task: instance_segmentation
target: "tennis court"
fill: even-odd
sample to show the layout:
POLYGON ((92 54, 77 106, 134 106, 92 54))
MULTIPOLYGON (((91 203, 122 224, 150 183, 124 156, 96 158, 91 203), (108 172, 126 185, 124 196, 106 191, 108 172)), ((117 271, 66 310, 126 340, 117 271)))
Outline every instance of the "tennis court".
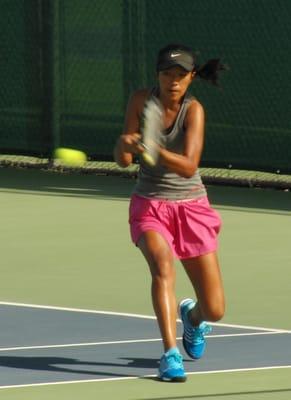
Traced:
MULTIPOLYGON (((291 370, 290 275, 291 199, 289 191, 251 188, 238 188, 223 186, 208 186, 209 197, 222 216, 224 224, 220 239, 220 256, 227 299, 227 312, 225 318, 215 326, 208 340, 207 353, 201 361, 193 362, 184 354, 188 380, 186 384, 169 384, 158 382, 155 376, 162 347, 152 309, 149 291, 150 280, 147 268, 140 253, 130 242, 127 223, 127 211, 129 195, 134 183, 134 179, 73 173, 60 173, 28 169, 0 168, 1 238, 2 270, 0 308, 1 315, 0 348, 0 390, 2 399, 77 399, 81 398, 162 399, 289 399, 291 370)), ((177 262, 178 283, 177 288, 178 299, 192 295, 191 287, 177 262)), ((177 335, 181 336, 180 322, 177 335)))
MULTIPOLYGON (((291 236, 291 182, 290 69, 291 3, 285 0, 257 2, 250 0, 177 2, 173 1, 87 0, 62 1, 6 0, 0 14, 3 51, 5 62, 1 63, 0 86, 3 94, 0 99, 0 239, 1 269, 0 292, 0 398, 6 400, 86 399, 151 400, 215 399, 228 400, 290 400, 291 392, 290 240, 291 236), (183 43, 191 47, 197 58, 197 70, 213 57, 228 65, 218 89, 195 82, 190 92, 206 107, 206 137, 200 171, 213 206, 221 213, 223 222, 219 251, 227 302, 226 315, 209 336, 206 356, 198 362, 190 361, 183 352, 188 379, 185 384, 169 384, 158 382, 155 377, 162 348, 150 298, 150 275, 139 250, 131 244, 127 222, 129 197, 136 178, 137 164, 131 166, 122 176, 113 160, 113 148, 123 128, 125 109, 130 96, 137 88, 156 86, 156 58, 158 50, 169 43, 183 43), (53 160, 54 150, 60 146, 85 152, 89 160, 83 168, 71 169, 53 160)), ((181 267, 177 262, 177 299, 192 297, 192 289, 181 267)), ((180 346, 181 325, 178 321, 178 342, 180 346)))

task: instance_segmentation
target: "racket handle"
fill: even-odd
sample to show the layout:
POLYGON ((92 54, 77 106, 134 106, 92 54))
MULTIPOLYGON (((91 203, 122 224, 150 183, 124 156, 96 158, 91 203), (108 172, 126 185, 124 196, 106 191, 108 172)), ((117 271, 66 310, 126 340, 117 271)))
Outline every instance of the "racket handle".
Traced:
POLYGON ((148 165, 152 167, 156 165, 156 163, 153 157, 146 151, 141 154, 141 155, 143 159, 148 165))
POLYGON ((152 167, 156 165, 156 162, 154 158, 150 153, 149 147, 146 145, 141 141, 140 141, 137 143, 145 149, 145 150, 142 154, 141 152, 141 156, 145 163, 152 167))
POLYGON ((138 144, 143 147, 146 151, 149 151, 149 147, 140 140, 139 139, 138 144))

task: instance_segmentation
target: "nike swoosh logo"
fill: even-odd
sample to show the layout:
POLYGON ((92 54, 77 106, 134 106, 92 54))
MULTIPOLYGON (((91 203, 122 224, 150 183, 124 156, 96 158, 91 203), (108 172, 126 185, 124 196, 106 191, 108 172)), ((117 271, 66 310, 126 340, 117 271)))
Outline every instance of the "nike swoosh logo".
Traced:
POLYGON ((173 53, 170 55, 172 58, 177 57, 181 55, 181 53, 173 53))

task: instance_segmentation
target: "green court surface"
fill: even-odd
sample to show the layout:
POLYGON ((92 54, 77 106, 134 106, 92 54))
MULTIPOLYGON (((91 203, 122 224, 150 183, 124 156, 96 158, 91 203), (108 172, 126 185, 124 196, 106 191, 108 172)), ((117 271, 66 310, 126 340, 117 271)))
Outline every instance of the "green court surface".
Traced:
POLYGON ((190 376, 184 385, 162 383, 150 380, 142 380, 90 383, 41 387, 1 390, 1 398, 7 400, 19 400, 28 399, 35 400, 39 399, 43 400, 62 399, 60 400, 81 399, 117 399, 140 400, 212 400, 289 400, 291 392, 290 381, 290 369, 285 370, 259 371, 226 374, 208 375, 200 375, 190 376))
MULTIPOLYGON (((140 314, 153 315, 150 297, 150 280, 146 265, 138 250, 130 242, 127 220, 128 200, 134 183, 133 179, 92 175, 62 174, 36 170, 27 170, 2 168, 0 172, 0 191, 1 225, 0 233, 1 261, 0 301, 140 314)), ((291 192, 285 191, 210 186, 208 190, 210 199, 214 206, 221 214, 223 221, 219 253, 227 300, 227 310, 223 323, 291 330, 290 308, 291 284, 290 277, 291 255, 290 249, 291 227, 291 192)), ((189 375, 188 382, 182 385, 160 383, 152 379, 134 379, 98 382, 51 385, 5 389, 0 389, 1 399, 71 399, 129 399, 173 400, 192 399, 276 400, 291 399, 291 368, 265 370, 228 372, 189 375)), ((177 262, 177 298, 192 296, 192 290, 181 267, 177 262)))

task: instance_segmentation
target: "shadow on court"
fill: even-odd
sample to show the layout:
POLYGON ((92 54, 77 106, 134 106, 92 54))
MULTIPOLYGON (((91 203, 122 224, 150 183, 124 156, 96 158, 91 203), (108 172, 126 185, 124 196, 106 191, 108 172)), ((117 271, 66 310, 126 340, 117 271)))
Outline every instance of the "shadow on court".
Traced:
POLYGON ((97 196, 112 198, 128 198, 135 181, 134 179, 100 175, 85 175, 74 173, 58 173, 47 171, 27 169, 0 168, 0 189, 2 192, 6 190, 8 191, 12 190, 23 194, 31 192, 38 192, 44 195, 85 198, 97 196))
POLYGON ((291 392, 291 387, 286 389, 262 390, 255 391, 235 392, 218 393, 212 394, 201 394, 186 396, 185 395, 181 396, 169 397, 170 396, 164 397, 156 397, 144 398, 143 396, 142 400, 168 400, 193 399, 214 398, 224 397, 241 396, 257 395, 264 394, 273 394, 286 393, 291 392))
POLYGON ((2 367, 27 370, 42 371, 54 372, 71 373, 90 375, 97 375, 116 377, 129 376, 128 373, 123 374, 121 373, 116 373, 101 371, 96 371, 96 368, 105 367, 119 367, 122 373, 122 368, 134 367, 135 368, 149 369, 158 368, 158 360, 149 358, 120 358, 121 363, 112 363, 81 361, 77 359, 64 357, 26 357, 4 356, 0 356, 0 366, 2 367), (127 363, 123 363, 122 361, 128 361, 127 363), (92 366, 92 370, 88 368, 92 366))
MULTIPOLYGON (((37 170, 5 168, 0 168, 0 189, 3 193, 13 191, 14 193, 29 194, 36 191, 38 195, 52 196, 75 197, 80 198, 97 197, 107 198, 112 200, 117 199, 122 199, 127 200, 135 183, 135 179, 100 175, 84 175, 71 173, 66 174, 37 170)), ((214 205, 219 205, 229 207, 255 208, 270 212, 274 211, 291 212, 291 192, 268 189, 248 188, 224 186, 210 186, 208 189, 209 198, 214 205)))

